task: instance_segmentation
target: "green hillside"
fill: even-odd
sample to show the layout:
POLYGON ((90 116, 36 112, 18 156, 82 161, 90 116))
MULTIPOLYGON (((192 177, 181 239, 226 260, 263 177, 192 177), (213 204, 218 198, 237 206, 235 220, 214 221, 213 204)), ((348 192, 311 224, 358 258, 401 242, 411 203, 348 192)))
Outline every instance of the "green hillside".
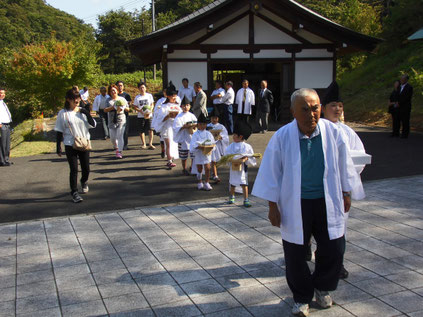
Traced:
POLYGON ((0 34, 0 50, 7 48, 16 48, 26 44, 37 42, 48 39, 54 32, 57 39, 62 40, 69 41, 77 37, 83 38, 87 41, 91 42, 95 41, 93 28, 91 26, 84 24, 74 16, 54 8, 48 5, 42 0, 2 0, 0 3, 0 23, 2 31, 0 34))
POLYGON ((395 79, 399 79, 401 73, 408 73, 410 77, 410 83, 414 88, 414 94, 412 106, 411 122, 411 126, 416 129, 423 130, 423 41, 406 43, 400 47, 396 47, 391 50, 387 49, 388 44, 384 44, 380 52, 371 56, 360 66, 350 71, 344 73, 340 79, 341 92, 344 100, 345 114, 346 120, 357 121, 386 125, 390 125, 391 121, 391 117, 387 112, 387 105, 388 99, 393 89, 393 83, 395 79))

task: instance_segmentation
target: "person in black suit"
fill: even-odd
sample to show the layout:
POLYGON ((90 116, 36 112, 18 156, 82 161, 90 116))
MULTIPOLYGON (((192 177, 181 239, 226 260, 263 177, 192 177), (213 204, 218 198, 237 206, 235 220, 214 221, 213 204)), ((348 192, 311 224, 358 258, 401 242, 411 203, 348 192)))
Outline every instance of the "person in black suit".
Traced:
POLYGON ((408 82, 409 77, 406 73, 400 77, 400 81, 401 85, 399 89, 398 104, 399 104, 400 120, 402 126, 402 130, 401 137, 402 139, 408 138, 410 127, 411 102, 413 94, 413 88, 408 82))
POLYGON ((388 111, 392 116, 392 132, 391 137, 399 137, 400 135, 400 117, 399 106, 398 102, 399 96, 400 81, 399 80, 395 80, 394 84, 394 88, 389 98, 389 103, 388 101, 389 106, 388 111))
POLYGON ((272 92, 266 88, 268 84, 266 80, 261 80, 261 88, 258 95, 258 102, 256 116, 256 125, 261 133, 267 132, 268 128, 268 121, 270 110, 273 104, 274 100, 272 92))

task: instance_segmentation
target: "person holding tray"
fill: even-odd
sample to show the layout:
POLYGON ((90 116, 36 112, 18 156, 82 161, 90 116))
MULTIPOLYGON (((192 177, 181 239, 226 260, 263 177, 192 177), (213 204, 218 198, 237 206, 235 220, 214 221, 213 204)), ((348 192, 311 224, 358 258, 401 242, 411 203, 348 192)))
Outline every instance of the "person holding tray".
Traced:
POLYGON ((177 94, 172 88, 167 88, 166 92, 167 98, 165 102, 162 105, 158 113, 157 124, 154 126, 164 139, 167 159, 168 160, 167 167, 170 169, 177 165, 172 161, 179 158, 178 151, 178 146, 176 142, 174 142, 173 135, 173 123, 176 116, 181 112, 181 108, 179 106, 176 102, 176 98, 177 94))
MULTIPOLYGON (((190 112, 191 105, 188 99, 184 97, 181 104, 182 112, 178 114, 173 123, 174 141, 178 143, 179 157, 181 159, 182 167, 182 174, 187 176, 191 175, 190 174, 186 167, 186 163, 188 158, 192 136, 196 129, 197 123, 197 119, 195 115, 190 112)), ((190 170, 192 170, 192 161, 191 166, 190 170)), ((193 160, 193 157, 190 158, 193 160)))
POLYGON ((201 113, 198 118, 198 130, 193 134, 190 145, 190 151, 194 156, 194 160, 193 165, 197 166, 197 186, 198 190, 204 190, 208 191, 212 190, 212 186, 209 183, 210 178, 211 160, 212 160, 211 156, 215 143, 213 135, 208 131, 206 130, 208 121, 205 115, 201 113), (205 183, 203 183, 202 179, 203 169, 205 174, 205 183))
POLYGON ((212 134, 216 143, 216 145, 212 152, 212 160, 211 164, 213 175, 213 180, 217 183, 221 182, 218 176, 217 169, 217 163, 225 153, 225 149, 229 146, 229 139, 228 132, 224 125, 219 123, 219 112, 216 106, 215 106, 213 111, 211 115, 211 123, 209 123, 207 127, 212 134))
POLYGON ((236 155, 232 160, 231 165, 229 182, 230 184, 230 194, 228 202, 230 204, 235 204, 235 191, 240 192, 241 187, 244 199, 243 205, 246 207, 252 207, 248 197, 248 165, 256 166, 256 160, 253 156, 254 152, 252 146, 245 142, 248 139, 252 132, 251 126, 244 120, 237 120, 234 127, 233 136, 233 142, 226 148, 225 155, 236 155))

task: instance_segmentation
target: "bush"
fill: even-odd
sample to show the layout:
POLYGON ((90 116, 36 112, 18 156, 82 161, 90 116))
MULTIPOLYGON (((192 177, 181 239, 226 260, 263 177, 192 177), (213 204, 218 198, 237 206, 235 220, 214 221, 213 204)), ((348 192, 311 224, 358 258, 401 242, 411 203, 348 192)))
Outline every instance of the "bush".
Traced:
POLYGON ((21 48, 11 51, 10 54, 3 54, 1 66, 2 79, 12 91, 12 103, 17 107, 22 107, 26 108, 25 112, 33 117, 39 115, 42 111, 46 114, 50 114, 54 113, 63 106, 65 92, 75 84, 89 84, 94 81, 95 75, 99 73, 98 59, 97 57, 98 45, 89 46, 78 41, 68 42, 58 41, 53 37, 46 41, 36 44, 27 45, 21 48))
MULTIPOLYGON (((139 82, 144 81, 144 71, 138 71, 133 73, 111 74, 103 74, 96 76, 94 84, 96 86, 106 86, 110 84, 119 81, 123 81, 127 85, 134 86, 136 87, 139 82)), ((146 71, 146 80, 147 84, 149 83, 157 85, 162 83, 162 72, 160 69, 156 74, 156 81, 153 80, 153 71, 146 71)))

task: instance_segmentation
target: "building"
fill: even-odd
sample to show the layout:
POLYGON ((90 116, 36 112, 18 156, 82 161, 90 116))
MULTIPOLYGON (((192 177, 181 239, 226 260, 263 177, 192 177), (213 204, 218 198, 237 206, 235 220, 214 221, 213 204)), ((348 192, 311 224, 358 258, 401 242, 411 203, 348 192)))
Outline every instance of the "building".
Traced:
POLYGON ((253 90, 257 90, 262 79, 268 80, 270 89, 274 92, 275 102, 278 106, 279 119, 289 120, 289 98, 294 89, 305 87, 319 90, 327 87, 336 78, 336 60, 338 55, 352 52, 373 50, 380 40, 353 31, 329 20, 292 0, 218 0, 178 21, 146 36, 127 42, 131 52, 139 58, 145 66, 157 63, 162 63, 164 87, 171 80, 178 88, 182 78, 187 77, 191 83, 198 81, 202 83, 204 90, 210 91, 214 89, 213 81, 217 79, 234 81, 235 89, 240 88, 242 79, 247 78, 253 90))

